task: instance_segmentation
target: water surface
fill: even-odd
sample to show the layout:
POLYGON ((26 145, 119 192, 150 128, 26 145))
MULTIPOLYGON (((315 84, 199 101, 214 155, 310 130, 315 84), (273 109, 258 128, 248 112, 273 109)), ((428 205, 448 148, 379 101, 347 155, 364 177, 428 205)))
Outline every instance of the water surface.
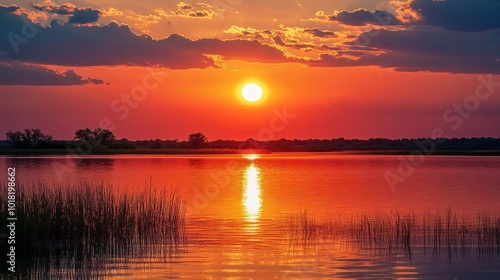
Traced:
POLYGON ((140 155, 94 156, 75 158, 62 156, 42 157, 0 157, 0 169, 16 167, 19 182, 64 182, 83 179, 109 181, 122 191, 133 190, 151 181, 158 188, 178 187, 188 198, 188 244, 179 248, 168 258, 143 257, 132 261, 105 259, 104 276, 119 279, 151 278, 212 279, 331 279, 500 279, 499 249, 495 251, 467 250, 463 251, 456 249, 431 251, 415 249, 411 254, 403 251, 389 255, 382 250, 355 247, 351 243, 320 236, 305 243, 287 236, 273 227, 277 218, 305 210, 320 217, 358 211, 368 213, 394 211, 424 213, 446 212, 450 208, 461 214, 473 217, 479 212, 500 214, 500 157, 430 156, 401 182, 394 186, 388 184, 385 173, 397 174, 403 156, 351 155, 302 153, 298 154, 243 155, 163 156, 140 155))

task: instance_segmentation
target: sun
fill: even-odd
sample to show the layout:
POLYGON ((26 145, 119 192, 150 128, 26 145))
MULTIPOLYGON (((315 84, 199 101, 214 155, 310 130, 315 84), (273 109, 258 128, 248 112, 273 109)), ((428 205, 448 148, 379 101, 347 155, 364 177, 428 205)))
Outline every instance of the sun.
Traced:
POLYGON ((262 95, 262 88, 258 85, 254 83, 250 83, 246 85, 245 85, 242 90, 242 95, 244 99, 250 102, 255 102, 261 99, 262 95))

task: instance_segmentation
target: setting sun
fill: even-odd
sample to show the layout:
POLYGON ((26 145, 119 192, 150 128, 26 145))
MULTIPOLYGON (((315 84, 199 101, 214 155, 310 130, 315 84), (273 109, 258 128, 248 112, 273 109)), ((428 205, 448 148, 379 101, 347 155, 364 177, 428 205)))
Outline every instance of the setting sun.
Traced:
POLYGON ((250 84, 245 85, 242 90, 242 95, 244 99, 250 102, 255 102, 261 99, 262 95, 262 88, 258 85, 254 83, 250 83, 250 84))

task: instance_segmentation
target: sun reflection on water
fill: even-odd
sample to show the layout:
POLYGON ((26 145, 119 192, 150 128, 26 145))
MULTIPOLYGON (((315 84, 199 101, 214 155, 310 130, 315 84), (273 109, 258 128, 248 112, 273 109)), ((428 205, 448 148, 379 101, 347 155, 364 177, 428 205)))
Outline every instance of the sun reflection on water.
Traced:
POLYGON ((244 157, 242 158, 245 158, 249 160, 255 160, 260 158, 261 156, 257 154, 246 154, 242 156, 244 157))
POLYGON ((245 219, 247 223, 255 224, 259 221, 261 213, 262 202, 261 193, 261 180, 260 169, 252 162, 246 169, 244 174, 243 183, 243 200, 242 200, 245 219))

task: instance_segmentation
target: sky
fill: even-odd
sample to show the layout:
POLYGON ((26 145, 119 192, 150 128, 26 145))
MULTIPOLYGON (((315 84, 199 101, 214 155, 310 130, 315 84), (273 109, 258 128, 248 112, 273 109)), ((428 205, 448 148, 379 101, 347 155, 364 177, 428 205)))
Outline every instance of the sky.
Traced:
POLYGON ((210 139, 273 139, 348 138, 485 137, 500 137, 500 0, 416 0, 394 1, 255 0, 139 1, 108 0, 94 1, 0 1, 0 133, 36 127, 58 139, 71 139, 77 129, 101 127, 112 130, 119 139, 186 139, 188 134, 200 131, 210 139), (241 88, 248 83, 257 83, 263 90, 263 98, 254 104, 241 98, 241 88))

